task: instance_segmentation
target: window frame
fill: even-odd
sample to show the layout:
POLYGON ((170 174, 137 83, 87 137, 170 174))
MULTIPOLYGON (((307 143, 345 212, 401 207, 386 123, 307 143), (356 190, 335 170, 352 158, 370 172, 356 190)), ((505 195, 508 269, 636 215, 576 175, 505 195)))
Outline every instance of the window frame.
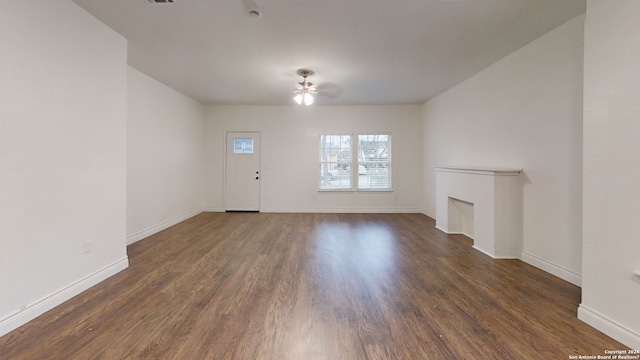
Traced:
MULTIPOLYGON (((353 163, 353 134, 346 134, 322 134, 318 137, 319 141, 319 162, 318 168, 320 171, 319 175, 318 192, 354 192, 354 181, 353 174, 351 170, 353 163), (325 149, 323 145, 323 137, 328 137, 331 136, 349 137, 349 161, 339 161, 337 158, 335 161, 327 160, 323 160, 323 152, 325 149), (336 164, 337 166, 344 165, 349 166, 349 175, 347 178, 349 181, 348 187, 339 188, 323 188, 323 182, 327 181, 323 172, 323 164, 336 164)), ((329 172, 331 171, 330 167, 325 171, 329 172)))
POLYGON ((360 132, 351 134, 345 133, 341 134, 329 133, 319 135, 319 160, 317 169, 319 169, 318 178, 318 192, 328 192, 351 193, 355 192, 372 193, 384 193, 393 192, 392 183, 392 177, 393 173, 392 166, 392 132, 360 132), (361 162, 359 158, 360 145, 359 136, 378 136, 381 135, 387 135, 387 161, 382 163, 386 164, 388 170, 387 187, 381 188, 361 187, 359 169, 361 162), (323 161, 323 137, 328 136, 349 136, 350 150, 350 161, 323 161), (348 188, 323 188, 323 181, 326 181, 323 171, 323 163, 333 164, 331 163, 349 165, 349 179, 350 183, 348 188), (353 169, 358 169, 358 171, 353 171, 353 169))
MULTIPOLYGON (((375 188, 367 187, 361 187, 361 178, 359 174, 356 174, 357 178, 355 183, 357 192, 392 192, 392 141, 392 134, 389 132, 372 132, 370 133, 359 133, 354 136, 356 142, 355 147, 357 154, 354 159, 355 166, 359 169, 361 164, 368 170, 364 163, 370 163, 386 164, 387 168, 387 187, 373 187, 375 188), (381 136, 379 135, 387 136, 387 160, 384 162, 360 161, 360 149, 361 151, 360 140, 360 136, 381 136)), ((368 174, 364 176, 369 176, 368 174)))

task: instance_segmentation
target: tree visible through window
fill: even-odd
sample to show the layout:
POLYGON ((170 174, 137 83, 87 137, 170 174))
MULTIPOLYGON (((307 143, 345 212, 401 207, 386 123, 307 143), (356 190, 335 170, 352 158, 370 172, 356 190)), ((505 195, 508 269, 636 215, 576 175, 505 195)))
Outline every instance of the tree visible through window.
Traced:
POLYGON ((389 134, 376 134, 374 135, 358 135, 357 151, 358 179, 358 189, 373 190, 391 190, 391 140, 389 134))
POLYGON ((320 140, 320 190, 352 190, 351 180, 352 182, 351 169, 352 158, 351 145, 351 135, 321 135, 320 140))

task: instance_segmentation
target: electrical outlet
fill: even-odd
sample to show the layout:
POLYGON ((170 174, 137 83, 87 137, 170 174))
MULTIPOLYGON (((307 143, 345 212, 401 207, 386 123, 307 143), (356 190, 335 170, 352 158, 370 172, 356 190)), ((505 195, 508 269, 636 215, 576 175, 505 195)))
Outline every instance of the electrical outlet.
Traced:
POLYGON ((83 244, 83 251, 85 254, 91 252, 91 241, 85 241, 83 244))

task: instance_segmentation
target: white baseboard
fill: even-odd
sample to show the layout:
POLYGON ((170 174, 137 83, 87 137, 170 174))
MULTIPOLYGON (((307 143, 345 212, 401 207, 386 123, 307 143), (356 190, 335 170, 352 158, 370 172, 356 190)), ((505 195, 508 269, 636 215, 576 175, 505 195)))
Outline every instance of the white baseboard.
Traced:
MULTIPOLYGON (((474 249, 494 259, 520 259, 516 256, 508 255, 499 255, 493 254, 482 249, 474 245, 472 245, 473 250, 474 249)), ((435 228, 449 235, 463 235, 470 239, 474 240, 474 237, 464 232, 460 232, 448 231, 439 226, 435 226, 435 228)))
POLYGON ((581 274, 580 274, 544 259, 532 254, 525 251, 521 251, 520 256, 520 260, 560 278, 573 284, 580 287, 581 285, 581 274))
POLYGON ((473 239, 475 238, 471 235, 464 232, 458 232, 445 230, 445 229, 436 225, 435 228, 449 235, 463 235, 471 239, 473 239))
POLYGON ((202 212, 225 212, 225 209, 223 208, 210 207, 206 207, 202 209, 202 212))
POLYGON ((578 318, 589 325, 620 342, 632 349, 640 349, 640 334, 593 310, 583 304, 580 304, 578 310, 578 318))
POLYGON ((6 317, 0 320, 0 337, 32 320, 93 286, 122 271, 129 267, 128 257, 124 258, 115 262, 71 284, 64 288, 26 306, 18 310, 6 317))
POLYGON ((274 207, 262 207, 259 211, 269 213, 421 213, 421 210, 417 208, 386 208, 388 207, 380 208, 306 208, 274 207))
POLYGON ((127 236, 127 245, 130 245, 136 242, 159 232, 179 223, 199 214, 205 210, 203 209, 198 209, 187 213, 165 221, 159 224, 153 226, 144 230, 138 232, 127 236))
POLYGON ((426 209, 422 209, 421 212, 423 214, 435 220, 436 218, 436 216, 435 211, 430 210, 426 209))
MULTIPOLYGON (((560 278, 573 284, 580 287, 581 285, 581 274, 580 274, 532 254, 525 251, 521 251, 519 257, 505 256, 494 256, 474 246, 474 248, 496 259, 519 259, 533 266, 560 278)), ((440 227, 436 226, 436 229, 448 234, 462 234, 468 237, 471 237, 469 235, 459 232, 450 232, 440 227)))

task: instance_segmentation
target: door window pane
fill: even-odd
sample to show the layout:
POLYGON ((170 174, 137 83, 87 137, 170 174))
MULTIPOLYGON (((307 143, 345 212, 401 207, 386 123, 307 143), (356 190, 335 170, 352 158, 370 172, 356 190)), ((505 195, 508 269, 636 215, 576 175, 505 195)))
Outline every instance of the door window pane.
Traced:
POLYGON ((253 154, 254 152, 253 142, 253 138, 234 138, 234 140, 233 145, 234 143, 233 152, 235 154, 253 154))

